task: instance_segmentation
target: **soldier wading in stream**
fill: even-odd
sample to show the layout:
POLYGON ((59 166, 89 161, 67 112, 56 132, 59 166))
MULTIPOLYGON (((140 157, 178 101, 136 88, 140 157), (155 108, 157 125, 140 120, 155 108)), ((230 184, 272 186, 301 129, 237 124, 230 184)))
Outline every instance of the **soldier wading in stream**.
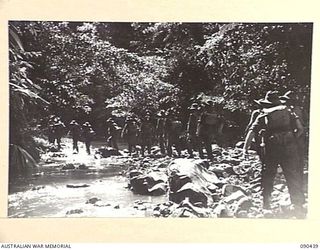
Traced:
POLYGON ((83 125, 82 132, 83 130, 83 138, 85 143, 86 149, 87 154, 89 155, 91 154, 90 150, 91 142, 92 141, 95 134, 94 130, 92 128, 90 123, 89 122, 85 122, 83 125))
POLYGON ((73 149, 74 153, 79 153, 78 142, 80 140, 81 130, 81 126, 74 120, 72 120, 69 125, 69 132, 71 135, 73 142, 73 149))
POLYGON ((270 209, 270 197, 273 190, 273 184, 278 165, 280 165, 283 171, 289 191, 291 201, 294 209, 292 210, 297 218, 303 218, 304 216, 303 205, 305 201, 301 179, 300 177, 298 148, 297 145, 297 139, 303 134, 303 128, 299 119, 280 99, 277 91, 269 91, 260 103, 270 105, 270 108, 264 108, 249 128, 245 141, 244 148, 244 154, 246 154, 255 135, 260 133, 264 136, 265 144, 265 155, 264 159, 265 163, 262 170, 262 183, 263 209, 270 209))

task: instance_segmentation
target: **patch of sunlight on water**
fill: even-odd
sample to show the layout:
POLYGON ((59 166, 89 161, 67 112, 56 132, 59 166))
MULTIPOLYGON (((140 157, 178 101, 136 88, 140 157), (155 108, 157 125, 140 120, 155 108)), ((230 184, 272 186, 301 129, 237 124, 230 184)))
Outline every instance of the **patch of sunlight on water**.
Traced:
POLYGON ((100 159, 95 159, 93 155, 86 155, 83 145, 80 145, 80 154, 73 154, 69 142, 62 152, 67 157, 44 157, 38 168, 33 171, 29 176, 24 176, 10 182, 10 193, 8 199, 8 211, 9 217, 117 217, 144 217, 152 215, 152 205, 166 201, 166 196, 153 197, 149 196, 138 195, 127 189, 128 181, 124 176, 118 174, 125 170, 135 162, 125 157, 112 157, 100 159), (67 163, 71 163, 75 165, 84 164, 90 168, 83 171, 79 169, 71 170, 61 170, 61 166, 67 163), (144 201, 146 210, 138 210, 133 207, 136 200, 144 201), (96 205, 86 203, 89 199, 95 197, 101 200, 96 205), (67 187, 67 184, 75 185, 86 184, 90 187, 73 188, 67 187), (73 215, 72 211, 79 211, 73 215), (49 159, 51 163, 45 163, 49 159))

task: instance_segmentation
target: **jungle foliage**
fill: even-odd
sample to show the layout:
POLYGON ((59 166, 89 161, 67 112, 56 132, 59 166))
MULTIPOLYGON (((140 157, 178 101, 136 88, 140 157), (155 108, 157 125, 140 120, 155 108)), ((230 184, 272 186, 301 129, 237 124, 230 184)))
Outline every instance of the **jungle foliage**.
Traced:
POLYGON ((67 123, 74 119, 91 122, 98 133, 103 131, 106 119, 111 115, 121 117, 131 112, 141 117, 147 109, 153 112, 173 107, 179 111, 182 119, 186 118, 188 105, 196 98, 210 98, 221 106, 221 110, 231 122, 243 127, 246 122, 246 117, 252 108, 253 99, 262 98, 267 90, 278 90, 282 93, 292 89, 297 95, 297 100, 308 115, 309 104, 311 73, 312 23, 258 23, 117 23, 63 22, 9 22, 10 80, 10 143, 32 151, 32 143, 26 143, 39 123, 44 132, 49 115, 54 114, 59 116, 67 123))

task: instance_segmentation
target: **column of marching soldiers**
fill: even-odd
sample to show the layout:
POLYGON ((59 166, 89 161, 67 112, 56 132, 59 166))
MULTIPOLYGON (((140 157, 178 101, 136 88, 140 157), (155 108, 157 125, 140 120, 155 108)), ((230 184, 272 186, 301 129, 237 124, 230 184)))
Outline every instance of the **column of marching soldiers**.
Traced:
MULTIPOLYGON (((246 130, 246 136, 242 151, 243 160, 253 143, 262 163, 261 182, 264 209, 270 209, 270 199, 273 188, 273 183, 279 166, 281 166, 288 188, 292 205, 297 217, 303 217, 305 212, 304 206, 305 200, 303 189, 303 173, 305 150, 305 136, 301 109, 295 102, 298 98, 291 98, 294 94, 290 91, 282 95, 275 91, 268 91, 263 99, 255 100, 257 109, 252 112, 251 118, 246 130)), ((119 133, 128 143, 128 150, 130 155, 138 152, 137 144, 143 157, 146 149, 150 155, 152 145, 157 142, 163 155, 173 156, 172 146, 176 146, 177 156, 181 157, 183 133, 185 135, 187 147, 190 159, 194 157, 194 150, 198 151, 200 158, 205 158, 203 148, 207 149, 206 154, 207 159, 213 159, 212 150, 212 144, 221 135, 224 124, 224 120, 217 107, 211 100, 204 103, 192 103, 189 109, 190 113, 187 125, 185 130, 174 108, 159 111, 155 120, 150 111, 146 111, 144 116, 140 120, 133 114, 127 117, 122 129, 113 118, 108 118, 106 122, 107 134, 106 138, 108 145, 118 150, 119 133)), ((86 121, 81 127, 74 119, 69 125, 69 130, 73 140, 73 149, 76 153, 79 151, 78 142, 82 136, 86 146, 87 153, 90 154, 90 145, 95 133, 90 123, 86 121)), ((49 142, 57 141, 59 149, 62 135, 65 127, 62 121, 56 117, 52 117, 49 126, 49 142)))
MULTIPOLYGON (((213 158, 211 145, 217 136, 222 134, 224 122, 216 107, 212 101, 208 101, 203 104, 194 103, 188 108, 190 112, 189 119, 185 130, 182 121, 178 119, 178 114, 173 107, 166 110, 160 110, 154 118, 149 110, 145 111, 144 116, 140 119, 133 114, 127 116, 123 127, 119 126, 115 118, 108 118, 106 121, 106 141, 107 145, 119 150, 118 142, 120 137, 127 141, 129 154, 138 153, 144 156, 146 151, 151 155, 151 149, 155 142, 159 145, 161 153, 169 156, 173 156, 173 147, 175 147, 178 157, 181 157, 182 145, 186 144, 190 158, 194 158, 194 150, 198 151, 201 158, 204 158, 203 146, 205 148, 208 158, 213 158)), ((87 154, 91 153, 90 147, 96 133, 89 122, 85 122, 82 126, 76 121, 72 120, 67 129, 73 140, 73 152, 78 154, 79 150, 78 142, 82 139, 85 144, 87 154)), ((49 119, 48 130, 49 131, 48 138, 50 143, 57 143, 58 149, 61 149, 61 138, 65 133, 66 127, 60 118, 52 115, 49 119)))

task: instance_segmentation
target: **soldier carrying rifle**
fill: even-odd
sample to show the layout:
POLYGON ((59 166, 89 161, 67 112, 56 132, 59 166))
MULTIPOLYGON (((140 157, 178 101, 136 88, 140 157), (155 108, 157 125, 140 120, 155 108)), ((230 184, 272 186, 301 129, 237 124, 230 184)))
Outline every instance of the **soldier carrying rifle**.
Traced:
POLYGON ((262 113, 259 114, 248 130, 244 146, 244 153, 245 155, 250 147, 252 141, 256 134, 260 133, 264 134, 265 145, 264 164, 261 175, 262 183, 263 209, 270 209, 270 197, 273 190, 273 184, 278 165, 280 165, 284 173, 288 187, 291 200, 294 207, 293 211, 298 218, 303 218, 304 216, 303 205, 305 201, 299 169, 297 139, 302 135, 303 131, 302 125, 299 119, 280 99, 278 92, 274 91, 269 91, 260 103, 269 105, 269 108, 264 108, 262 113))

